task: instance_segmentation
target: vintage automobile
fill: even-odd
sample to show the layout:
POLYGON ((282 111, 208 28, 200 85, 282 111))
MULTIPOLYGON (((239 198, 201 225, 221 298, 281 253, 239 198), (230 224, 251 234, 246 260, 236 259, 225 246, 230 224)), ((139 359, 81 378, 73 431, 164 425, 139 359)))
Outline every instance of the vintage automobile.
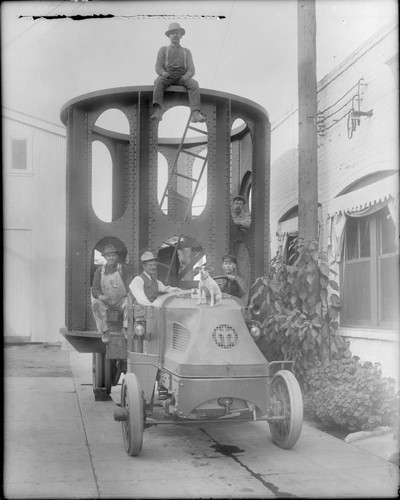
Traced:
POLYGON ((211 89, 201 89, 201 106, 206 122, 192 125, 187 92, 183 87, 173 86, 165 90, 162 123, 151 119, 153 86, 137 86, 101 90, 73 98, 61 108, 61 119, 67 130, 67 217, 65 326, 59 330, 76 350, 93 354, 93 390, 96 401, 108 397, 123 375, 121 401, 114 417, 121 422, 126 449, 130 456, 141 451, 144 429, 150 425, 223 423, 262 420, 269 422, 274 443, 288 449, 296 443, 302 428, 302 396, 289 362, 269 363, 256 345, 260 333, 249 296, 244 297, 243 302, 224 294, 219 305, 196 304, 196 266, 206 263, 220 275, 222 255, 233 254, 248 289, 257 278, 268 273, 270 257, 269 197, 271 125, 266 109, 247 98, 211 89), (91 305, 91 286, 104 246, 111 243, 118 249, 121 261, 132 267, 134 276, 141 272, 140 254, 148 249, 157 256, 157 276, 164 284, 178 287, 183 291, 161 296, 148 308, 146 317, 129 328, 127 340, 120 332, 121 318, 110 316, 110 344, 104 344, 96 328, 91 305), (243 228, 232 215, 231 202, 238 194, 246 201, 250 224, 243 228))
POLYGON ((266 420, 269 424, 273 440, 280 448, 291 448, 297 441, 301 432, 303 417, 302 397, 299 385, 292 372, 286 369, 276 370, 282 362, 268 363, 256 344, 261 334, 257 322, 251 319, 251 311, 233 296, 224 294, 220 303, 212 308, 206 303, 197 304, 196 289, 161 295, 147 309, 146 320, 135 324, 132 337, 128 339, 127 372, 122 381, 121 402, 114 414, 115 420, 122 422, 122 431, 126 452, 132 456, 138 455, 142 447, 144 429, 148 426, 170 423, 179 424, 193 424, 238 422, 266 420))

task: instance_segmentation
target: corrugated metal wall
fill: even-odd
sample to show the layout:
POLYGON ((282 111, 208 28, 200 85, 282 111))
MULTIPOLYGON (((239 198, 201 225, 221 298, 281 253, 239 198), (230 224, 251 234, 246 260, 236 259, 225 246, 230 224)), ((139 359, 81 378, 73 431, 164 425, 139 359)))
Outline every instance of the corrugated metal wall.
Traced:
POLYGON ((65 233, 66 179, 65 175, 66 155, 65 136, 54 127, 42 124, 38 120, 36 125, 23 123, 17 119, 12 119, 3 116, 3 147, 4 225, 10 246, 5 246, 5 264, 7 268, 5 285, 6 303, 5 315, 6 325, 5 337, 26 335, 28 317, 30 324, 30 340, 34 342, 55 342, 63 340, 58 329, 64 325, 65 287, 65 233), (28 171, 11 170, 9 150, 11 138, 28 138, 28 171), (20 318, 18 294, 25 299, 24 319, 20 318), (18 269, 15 251, 26 259, 23 267, 18 269), (30 275, 30 301, 25 291, 19 291, 21 287, 29 286, 26 275, 30 275), (15 282, 18 275, 18 284, 15 290, 15 282))
POLYGON ((32 299, 31 278, 31 232, 28 230, 17 230, 5 230, 4 235, 4 253, 5 257, 4 274, 4 284, 6 292, 4 304, 5 308, 4 335, 7 337, 17 337, 23 340, 29 340, 31 333, 31 303, 32 299))

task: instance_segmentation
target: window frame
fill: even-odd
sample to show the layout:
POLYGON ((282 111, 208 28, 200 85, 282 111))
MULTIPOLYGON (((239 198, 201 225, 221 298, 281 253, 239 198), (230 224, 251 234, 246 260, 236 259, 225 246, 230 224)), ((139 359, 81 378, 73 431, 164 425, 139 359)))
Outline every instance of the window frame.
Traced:
MULTIPOLYGON (((379 223, 381 213, 387 206, 374 213, 364 216, 369 218, 369 225, 370 253, 369 257, 359 257, 356 259, 346 260, 345 250, 346 248, 346 239, 345 237, 342 252, 342 257, 340 268, 340 288, 343 301, 346 301, 345 275, 347 266, 356 265, 362 263, 369 262, 370 281, 369 286, 369 303, 371 314, 368 320, 357 320, 350 318, 344 319, 341 313, 340 323, 342 327, 362 327, 387 329, 396 326, 396 319, 392 320, 386 320, 381 318, 382 312, 382 294, 380 293, 382 276, 381 265, 382 260, 395 257, 399 258, 399 253, 398 249, 394 252, 385 254, 381 253, 382 245, 379 223)), ((360 255, 360 222, 357 226, 358 255, 360 255)), ((347 231, 347 222, 344 230, 347 231)), ((359 220, 364 217, 360 217, 359 220)))
POLYGON ((9 137, 7 144, 7 149, 6 158, 7 162, 6 171, 9 174, 16 176, 28 176, 33 174, 33 141, 31 136, 25 135, 16 135, 9 137), (26 145, 26 169, 21 169, 13 168, 13 141, 20 141, 25 139, 26 145))

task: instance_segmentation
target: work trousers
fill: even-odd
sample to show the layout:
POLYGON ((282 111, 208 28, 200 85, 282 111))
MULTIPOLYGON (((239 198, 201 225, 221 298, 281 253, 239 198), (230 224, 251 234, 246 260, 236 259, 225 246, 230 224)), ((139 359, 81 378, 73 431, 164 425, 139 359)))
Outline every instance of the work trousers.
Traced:
POLYGON ((182 83, 181 78, 175 78, 168 76, 160 76, 154 81, 153 100, 153 104, 157 104, 162 108, 164 92, 165 88, 173 85, 177 85, 182 86, 186 88, 188 92, 189 104, 191 111, 200 111, 200 94, 199 85, 197 81, 193 79, 189 79, 186 83, 182 83))
POLYGON ((128 329, 128 317, 129 315, 128 298, 124 296, 118 304, 114 306, 110 306, 99 299, 94 299, 92 303, 92 309, 97 328, 98 331, 102 333, 106 332, 110 329, 107 320, 107 310, 113 310, 118 311, 123 313, 123 327, 128 329))

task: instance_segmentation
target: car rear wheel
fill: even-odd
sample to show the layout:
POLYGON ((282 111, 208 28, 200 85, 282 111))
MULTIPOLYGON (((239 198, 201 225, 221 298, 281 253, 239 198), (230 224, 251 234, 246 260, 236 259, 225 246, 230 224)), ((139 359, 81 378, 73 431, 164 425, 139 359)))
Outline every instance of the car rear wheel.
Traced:
POLYGON ((270 429, 273 441, 277 446, 286 449, 292 448, 299 438, 301 432, 303 420, 303 402, 300 387, 296 378, 289 370, 280 370, 275 375, 272 380, 271 384, 270 417, 285 417, 284 419, 269 422, 270 429))
POLYGON ((121 407, 125 409, 127 413, 127 420, 122 422, 122 433, 126 452, 131 456, 137 456, 140 452, 142 448, 144 424, 144 409, 142 391, 139 383, 135 374, 129 373, 125 375, 122 383, 121 396, 121 407))

